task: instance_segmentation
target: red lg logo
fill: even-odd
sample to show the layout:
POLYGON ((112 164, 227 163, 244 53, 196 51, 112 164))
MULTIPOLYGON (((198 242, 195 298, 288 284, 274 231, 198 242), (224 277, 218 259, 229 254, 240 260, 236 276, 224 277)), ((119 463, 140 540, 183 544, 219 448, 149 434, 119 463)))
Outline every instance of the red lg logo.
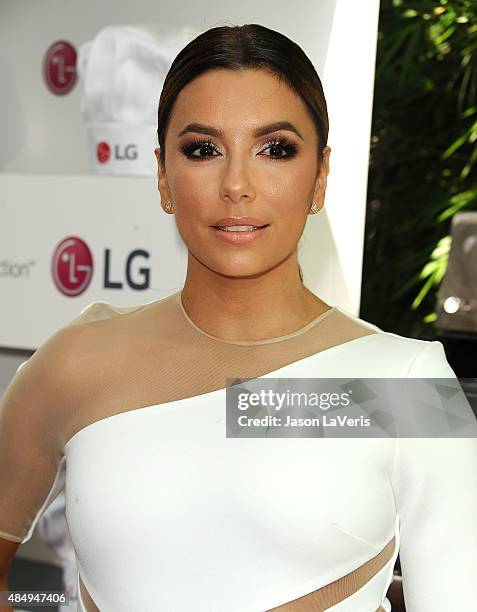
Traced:
POLYGON ((43 66, 43 72, 46 83, 51 92, 57 95, 63 95, 69 92, 74 86, 76 82, 76 62, 77 56, 75 48, 68 41, 57 41, 50 46, 45 54, 43 66))
MULTIPOLYGON (((119 160, 135 160, 138 156, 137 146, 134 144, 129 144, 123 148, 119 145, 115 144, 114 147, 114 159, 119 160)), ((97 159, 99 163, 104 163, 108 162, 111 156, 111 148, 107 142, 103 141, 98 144, 96 150, 97 159)))
POLYGON ((100 142, 97 146, 97 158, 99 163, 106 163, 109 159, 111 155, 111 151, 110 147, 108 143, 103 141, 104 142, 100 142))
POLYGON ((89 285, 93 274, 93 259, 92 254, 87 244, 78 237, 73 236, 65 239, 56 247, 53 255, 51 271, 54 283, 61 293, 70 296, 77 296, 84 292, 89 285))

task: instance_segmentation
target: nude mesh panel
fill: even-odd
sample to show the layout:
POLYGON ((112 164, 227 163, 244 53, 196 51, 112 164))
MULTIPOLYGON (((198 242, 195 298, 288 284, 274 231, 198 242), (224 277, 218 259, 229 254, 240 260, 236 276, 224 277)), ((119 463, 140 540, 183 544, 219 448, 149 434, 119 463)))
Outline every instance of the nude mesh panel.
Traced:
POLYGON ((375 327, 361 322, 335 309, 325 312, 303 329, 276 342, 258 341, 242 344, 214 339, 197 329, 187 316, 180 300, 180 292, 136 309, 110 309, 111 317, 104 321, 91 323, 97 328, 92 334, 91 360, 97 365, 89 374, 88 384, 91 388, 89 398, 80 411, 70 413, 69 429, 64 430, 64 444, 75 433, 90 423, 102 418, 129 410, 171 402, 224 388, 228 378, 255 378, 326 349, 362 336, 377 333, 375 327))

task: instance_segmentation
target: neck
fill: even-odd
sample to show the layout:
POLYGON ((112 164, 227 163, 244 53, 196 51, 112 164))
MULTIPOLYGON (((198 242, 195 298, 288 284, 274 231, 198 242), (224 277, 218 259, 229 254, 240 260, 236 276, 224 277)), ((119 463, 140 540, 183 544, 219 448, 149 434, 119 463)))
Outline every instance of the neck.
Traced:
POLYGON ((183 306, 190 319, 201 329, 210 335, 229 341, 251 341, 287 335, 303 327, 318 316, 332 308, 302 284, 297 272, 293 275, 271 276, 266 274, 253 277, 226 277, 215 274, 213 278, 188 273, 181 295, 183 306))

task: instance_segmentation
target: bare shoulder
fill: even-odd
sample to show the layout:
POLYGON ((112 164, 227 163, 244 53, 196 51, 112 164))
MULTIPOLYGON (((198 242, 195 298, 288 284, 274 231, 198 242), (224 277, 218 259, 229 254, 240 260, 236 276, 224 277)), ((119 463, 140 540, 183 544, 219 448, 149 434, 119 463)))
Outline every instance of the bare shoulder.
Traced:
POLYGON ((93 302, 81 311, 79 315, 56 331, 44 342, 40 346, 28 361, 41 361, 46 363, 57 372, 71 370, 71 374, 78 370, 78 367, 91 352, 101 346, 103 337, 107 334, 111 326, 109 322, 119 317, 119 313, 112 305, 105 302, 93 302))
POLYGON ((21 363, 6 390, 1 403, 9 402, 22 405, 24 410, 26 406, 31 405, 33 410, 44 409, 52 410, 55 405, 64 407, 67 400, 71 403, 81 396, 81 390, 98 376, 97 364, 99 356, 107 357, 107 351, 114 351, 114 335, 111 323, 120 317, 120 312, 107 302, 94 302, 83 309, 79 315, 50 335, 27 360, 21 363))
POLYGON ((72 320, 68 325, 92 323, 93 322, 116 319, 122 315, 142 311, 146 308, 147 304, 143 305, 126 307, 118 307, 108 302, 99 300, 101 301, 94 301, 81 310, 79 316, 72 320))
POLYGON ((66 429, 70 428, 72 415, 83 413, 85 405, 90 411, 96 400, 105 400, 105 392, 113 397, 118 386, 117 382, 135 367, 140 355, 148 355, 152 349, 160 352, 163 341, 155 326, 157 320, 155 304, 149 303, 137 306, 119 307, 104 301, 95 301, 82 309, 78 316, 57 330, 42 343, 31 357, 20 365, 5 394, 9 402, 25 407, 29 405, 32 411, 47 411, 55 421, 64 419, 66 429))
POLYGON ((128 338, 134 337, 135 324, 128 315, 141 311, 144 306, 118 307, 108 302, 97 301, 90 304, 82 310, 78 316, 55 333, 47 342, 44 347, 46 356, 46 344, 50 345, 48 352, 52 364, 62 362, 61 371, 74 382, 91 384, 94 379, 100 378, 101 374, 106 374, 108 369, 115 366, 120 354, 124 353, 128 346, 128 338))

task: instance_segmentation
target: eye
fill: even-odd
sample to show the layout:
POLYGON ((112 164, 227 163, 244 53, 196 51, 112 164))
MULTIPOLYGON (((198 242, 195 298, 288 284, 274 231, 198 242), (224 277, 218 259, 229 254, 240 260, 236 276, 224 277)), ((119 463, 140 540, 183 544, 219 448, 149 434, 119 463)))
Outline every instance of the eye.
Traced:
POLYGON ((217 156, 210 152, 214 151, 220 154, 211 141, 206 139, 197 139, 184 144, 180 147, 184 155, 188 158, 196 161, 200 161, 208 159, 217 156), (193 154, 197 151, 199 151, 199 154, 193 154))
POLYGON ((297 154, 298 148, 296 145, 285 138, 280 138, 278 139, 271 140, 266 143, 266 148, 263 150, 267 150, 271 152, 271 154, 266 156, 270 157, 270 159, 274 161, 278 160, 282 160, 293 157, 297 154))
MULTIPOLYGON (((184 155, 189 159, 196 161, 203 161, 214 157, 218 157, 220 153, 214 144, 210 140, 204 139, 195 139, 184 144, 180 148, 184 155)), ((270 155, 264 155, 272 160, 282 160, 293 157, 297 154, 298 148, 294 143, 285 138, 279 138, 270 140, 265 143, 265 148, 261 151, 270 151, 270 155)))

